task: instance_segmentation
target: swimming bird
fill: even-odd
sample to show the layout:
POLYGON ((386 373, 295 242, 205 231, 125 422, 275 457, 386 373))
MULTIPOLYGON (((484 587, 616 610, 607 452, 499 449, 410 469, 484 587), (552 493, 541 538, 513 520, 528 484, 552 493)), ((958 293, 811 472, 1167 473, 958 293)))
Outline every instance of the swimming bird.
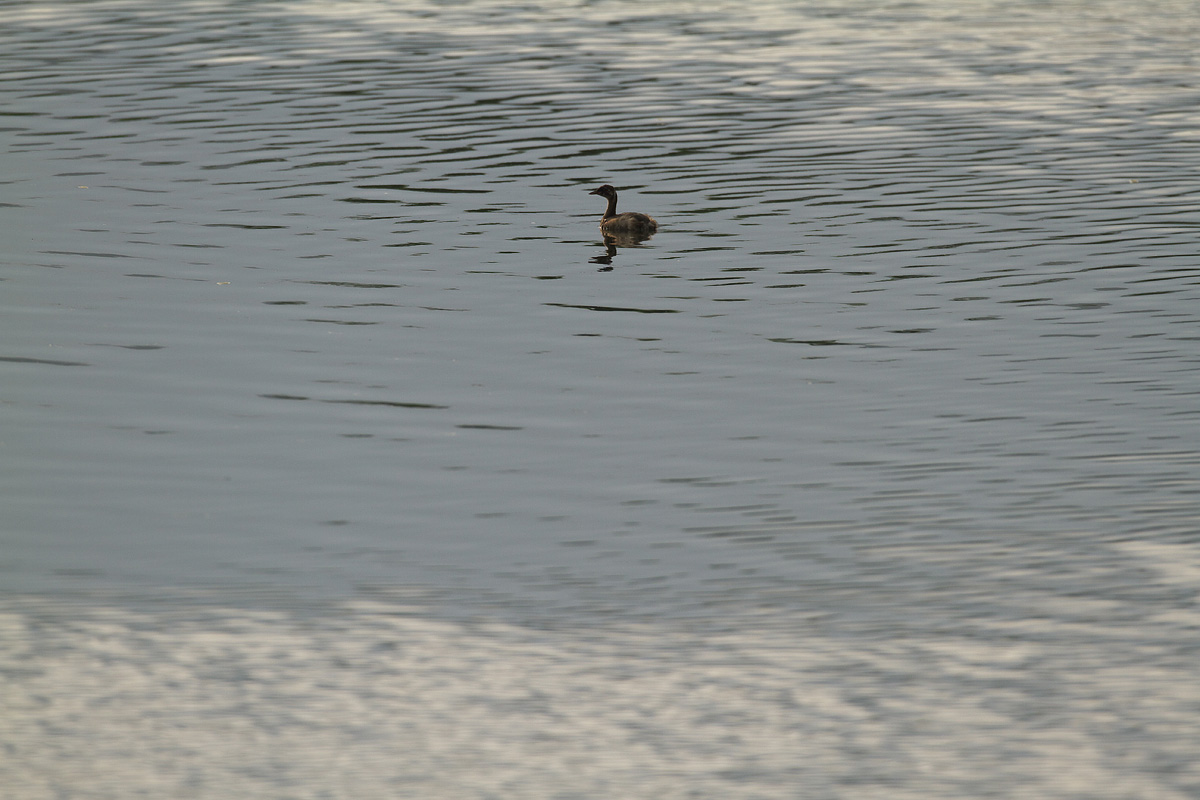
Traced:
POLYGON ((617 192, 613 186, 606 184, 588 193, 607 198, 608 204, 599 226, 604 233, 619 235, 640 235, 647 236, 655 232, 658 226, 656 220, 652 217, 639 212, 616 213, 617 201, 617 192))

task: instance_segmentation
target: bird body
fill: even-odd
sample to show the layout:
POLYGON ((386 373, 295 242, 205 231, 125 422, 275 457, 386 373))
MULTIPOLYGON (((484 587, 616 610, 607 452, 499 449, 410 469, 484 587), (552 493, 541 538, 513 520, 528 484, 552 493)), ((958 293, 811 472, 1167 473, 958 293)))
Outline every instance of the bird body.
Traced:
POLYGON ((627 212, 620 214, 616 214, 617 200, 617 193, 614 187, 606 184, 588 193, 605 197, 609 202, 600 223, 601 230, 606 233, 628 235, 648 235, 654 233, 658 226, 657 221, 651 216, 638 212, 627 212))

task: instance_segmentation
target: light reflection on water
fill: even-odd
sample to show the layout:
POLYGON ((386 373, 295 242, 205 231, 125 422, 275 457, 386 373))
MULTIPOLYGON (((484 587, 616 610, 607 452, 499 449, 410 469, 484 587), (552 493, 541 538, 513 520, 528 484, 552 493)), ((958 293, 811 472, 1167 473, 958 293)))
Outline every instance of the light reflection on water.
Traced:
MULTIPOLYGON (((78 711, 137 694, 182 716, 157 776, 130 760, 103 775, 99 797, 129 786, 214 795, 325 791, 325 771, 293 771, 225 750, 230 726, 321 765, 301 744, 331 707, 375 706, 416 726, 405 733, 372 716, 355 794, 373 796, 409 780, 421 796, 557 796, 575 775, 581 795, 830 797, 989 796, 1191 797, 1200 781, 1184 750, 1200 701, 1194 678, 1198 371, 1195 10, 1186 3, 653 5, 618 3, 249 4, 101 2, 6 9, 2 121, 11 161, 2 191, 4 257, 0 408, 7 527, 0 563, 19 714, 2 738, 26 756, 1 769, 31 798, 80 789, 27 749, 94 768, 121 761, 90 740, 142 739, 153 719, 141 705, 79 725, 78 711), (663 227, 644 242, 603 241, 590 188, 608 181, 663 227), (467 750, 450 752, 461 727, 444 722, 482 697, 467 750), (407 773, 382 762, 422 741, 431 743, 407 773), (211 689, 247 705, 203 712, 211 689), (409 639, 433 660, 386 655, 409 639), (402 686, 447 675, 444 695, 402 686), (560 742, 562 763, 545 758, 538 736, 560 742), (508 672, 478 689, 479 665, 508 672), (215 751, 206 768, 186 754, 215 751), (299 717, 275 716, 284 697, 299 717)), ((350 721, 323 728, 313 752, 350 746, 350 721)))

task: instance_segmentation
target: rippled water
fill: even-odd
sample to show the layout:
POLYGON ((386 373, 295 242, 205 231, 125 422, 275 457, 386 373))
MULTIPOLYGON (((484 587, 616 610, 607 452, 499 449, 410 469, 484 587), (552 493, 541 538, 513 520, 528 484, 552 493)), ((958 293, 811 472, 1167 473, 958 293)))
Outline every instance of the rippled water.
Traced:
POLYGON ((1186 3, 648 3, 542 2, 0 3, 0 127, 8 150, 0 193, 0 447, 5 505, 0 564, 11 716, 0 775, 24 797, 164 795, 334 797, 1194 797, 1200 564, 1200 255, 1200 90, 1196 7, 1186 3), (606 181, 621 188, 621 208, 656 215, 661 231, 642 243, 604 242, 596 228, 603 203, 586 192, 606 181))

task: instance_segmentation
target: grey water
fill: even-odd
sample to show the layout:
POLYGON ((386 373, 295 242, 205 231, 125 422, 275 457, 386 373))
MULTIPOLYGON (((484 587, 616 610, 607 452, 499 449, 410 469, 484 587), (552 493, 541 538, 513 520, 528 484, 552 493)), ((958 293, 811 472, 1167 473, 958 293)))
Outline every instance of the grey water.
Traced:
POLYGON ((259 2, 54 1, 0 4, 0 488, 0 666, 8 680, 0 779, 16 797, 260 797, 1195 798, 1200 791, 1200 606, 1200 58, 1200 10, 1188 2, 620 2, 616 0, 259 2), (620 209, 654 214, 660 231, 646 241, 603 240, 599 184, 620 189, 620 209))

